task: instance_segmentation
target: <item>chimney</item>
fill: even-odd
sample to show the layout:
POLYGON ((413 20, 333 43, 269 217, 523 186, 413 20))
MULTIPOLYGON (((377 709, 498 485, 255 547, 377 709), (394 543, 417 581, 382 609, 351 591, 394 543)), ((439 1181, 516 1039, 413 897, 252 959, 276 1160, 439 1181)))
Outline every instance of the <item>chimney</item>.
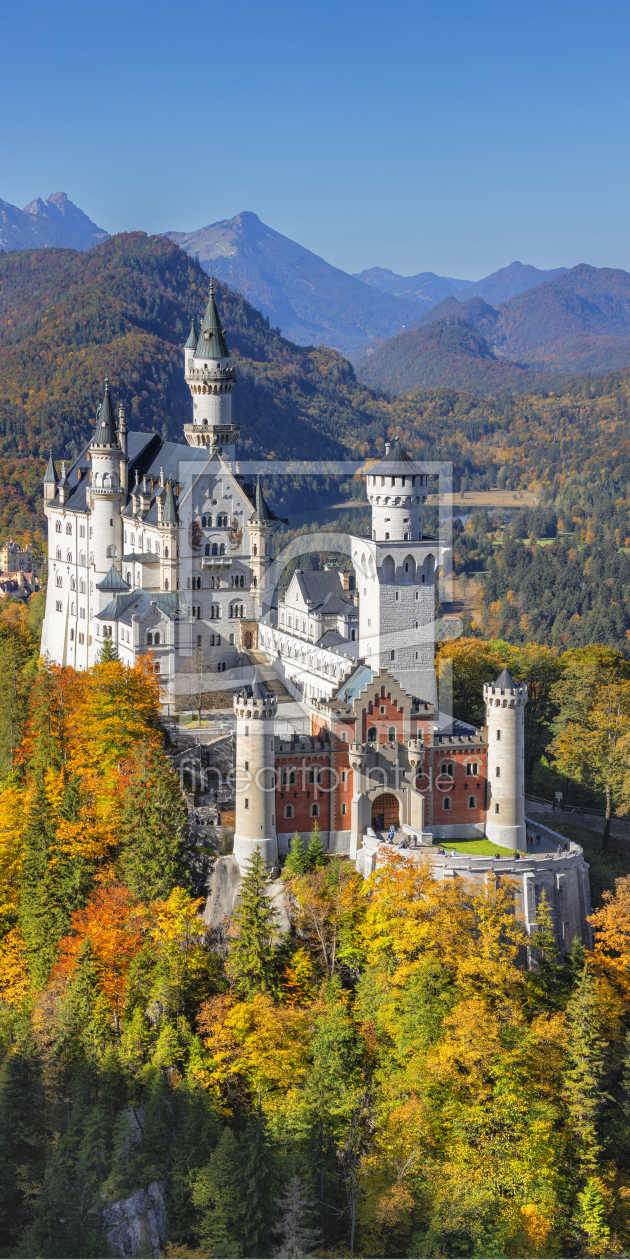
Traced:
POLYGON ((343 589, 345 592, 354 591, 356 582, 355 576, 354 572, 347 573, 343 571, 342 576, 343 589))
POLYGON ((385 457, 389 456, 391 448, 391 443, 386 441, 385 446, 385 457))

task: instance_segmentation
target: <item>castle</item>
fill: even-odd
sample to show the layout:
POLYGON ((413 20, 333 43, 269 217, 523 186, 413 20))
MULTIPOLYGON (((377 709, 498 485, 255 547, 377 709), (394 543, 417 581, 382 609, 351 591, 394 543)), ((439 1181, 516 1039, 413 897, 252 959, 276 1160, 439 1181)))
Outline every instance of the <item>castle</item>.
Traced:
POLYGON ((278 571, 271 543, 279 522, 267 504, 261 483, 242 472, 236 451, 240 430, 231 413, 236 374, 217 310, 212 283, 200 332, 193 321, 183 352, 183 369, 192 397, 192 421, 184 426, 185 444, 168 443, 155 433, 129 431, 122 406, 114 409, 107 380, 90 442, 58 478, 51 454, 44 479, 44 508, 48 521, 49 580, 41 649, 55 661, 81 669, 92 665, 109 638, 126 664, 149 652, 163 689, 165 712, 194 707, 190 697, 219 687, 233 690, 237 724, 235 857, 241 868, 258 845, 273 863, 297 830, 306 839, 316 819, 326 848, 355 857, 368 831, 394 826, 415 835, 443 838, 486 836, 509 849, 525 846, 523 728, 527 689, 504 672, 484 689, 488 723, 481 729, 438 713, 434 666, 435 584, 445 554, 441 541, 422 533, 427 475, 396 442, 386 445, 384 457, 369 468, 365 482, 373 522, 369 536, 344 536, 353 571, 294 572, 283 600, 276 597, 278 571), (291 702, 280 722, 278 692, 291 702), (302 719, 290 726, 297 707, 302 719))

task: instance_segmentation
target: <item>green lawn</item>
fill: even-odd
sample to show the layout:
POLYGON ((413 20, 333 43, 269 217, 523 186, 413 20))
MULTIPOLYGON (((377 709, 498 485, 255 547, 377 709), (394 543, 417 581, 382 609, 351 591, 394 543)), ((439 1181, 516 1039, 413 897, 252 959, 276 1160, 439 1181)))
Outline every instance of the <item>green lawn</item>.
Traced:
POLYGON ((479 856, 491 856, 498 853, 500 857, 514 857, 514 851, 494 844, 485 838, 477 840, 442 840, 434 839, 433 850, 440 844, 449 852, 454 849, 459 853, 464 853, 479 856))

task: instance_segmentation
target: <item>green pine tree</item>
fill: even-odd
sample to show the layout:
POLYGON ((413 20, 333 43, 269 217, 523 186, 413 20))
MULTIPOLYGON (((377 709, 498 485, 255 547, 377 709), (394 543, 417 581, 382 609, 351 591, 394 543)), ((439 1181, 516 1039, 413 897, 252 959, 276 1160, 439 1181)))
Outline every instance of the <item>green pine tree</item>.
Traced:
POLYGON ((231 1129, 225 1128, 210 1159, 194 1180, 192 1191, 192 1202, 198 1213, 198 1231, 201 1243, 216 1260, 222 1257, 238 1259, 243 1255, 241 1225, 244 1198, 248 1192, 242 1181, 242 1153, 231 1129))
POLYGON ((564 1093, 566 1097, 570 1128, 574 1136, 575 1160, 584 1176, 596 1170, 600 1154, 600 1145, 597 1123, 599 1111, 605 1098, 601 1086, 605 1059, 606 1043, 601 1035, 600 1020, 596 1005, 593 980, 587 963, 566 1009, 569 1025, 567 1055, 570 1065, 564 1076, 564 1093))
POLYGON ((241 885, 239 905, 232 918, 240 933, 230 952, 227 968, 234 975, 239 993, 248 998, 259 992, 274 993, 277 980, 276 951, 273 939, 277 933, 278 916, 270 895, 270 875, 261 851, 257 846, 241 885))
POLYGON ((588 1243, 584 1254, 591 1255, 609 1254, 610 1230, 607 1220, 606 1204, 596 1179, 590 1178, 584 1189, 578 1196, 578 1202, 577 1223, 583 1233, 587 1235, 588 1243))
POLYGON ((243 1144, 245 1160, 242 1171, 243 1199, 241 1225, 244 1255, 253 1258, 269 1256, 271 1252, 271 1236, 274 1220, 274 1197, 277 1182, 274 1148, 260 1104, 244 1136, 243 1144))
POLYGON ((97 664, 103 664, 111 662, 118 662, 119 658, 118 653, 113 641, 113 638, 108 636, 104 639, 98 655, 97 664))
POLYGON ((536 913, 537 930, 531 939, 532 967, 527 976, 528 987, 532 1000, 538 1005, 549 1011, 564 1008, 569 976, 557 945, 551 910, 544 891, 536 913))
POLYGON ((284 866, 284 874, 291 877, 305 874, 308 869, 309 863, 309 859, 301 840, 300 833, 296 831, 291 840, 290 851, 286 859, 284 866))
POLYGON ((202 1088, 193 1077, 181 1082, 173 1096, 174 1122, 177 1136, 170 1166, 170 1182, 168 1208, 171 1242, 197 1246, 201 1239, 201 1216, 193 1201, 193 1190, 208 1159, 209 1152, 215 1150, 221 1131, 215 1103, 208 1091, 202 1088))
POLYGON ((186 887, 188 880, 182 854, 187 818, 187 813, 177 776, 172 771, 167 759, 160 750, 140 749, 135 758, 123 804, 123 840, 121 862, 125 882, 135 896, 146 902, 167 898, 175 886, 186 887))
POLYGON ((326 865, 326 856, 321 839, 319 826, 317 820, 314 820, 312 828, 308 850, 308 866, 310 870, 318 870, 322 868, 326 865))
POLYGON ((1 1245, 6 1255, 15 1255, 17 1242, 30 1214, 33 1194, 41 1181, 44 1171, 45 1143, 43 1135, 44 1100, 41 1087, 40 1066, 31 1047, 27 1044, 6 1055, 0 1070, 0 1110, 2 1137, 0 1148, 0 1233, 1 1245))

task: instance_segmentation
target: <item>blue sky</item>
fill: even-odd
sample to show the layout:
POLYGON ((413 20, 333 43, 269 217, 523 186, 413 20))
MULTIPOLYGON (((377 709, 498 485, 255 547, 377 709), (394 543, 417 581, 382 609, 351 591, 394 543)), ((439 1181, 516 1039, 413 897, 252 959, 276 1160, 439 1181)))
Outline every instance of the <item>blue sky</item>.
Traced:
POLYGON ((0 197, 16 205, 61 189, 107 230, 190 230, 249 209, 275 228, 350 272, 378 264, 409 275, 423 269, 474 280, 516 259, 545 268, 579 263, 630 268, 628 125, 630 6, 617 0, 595 3, 529 0, 524 6, 491 0, 415 0, 318 0, 280 0, 174 4, 166 0, 111 0, 107 5, 32 0, 28 6, 5 6, 2 25, 4 53, 0 89, 0 197))

